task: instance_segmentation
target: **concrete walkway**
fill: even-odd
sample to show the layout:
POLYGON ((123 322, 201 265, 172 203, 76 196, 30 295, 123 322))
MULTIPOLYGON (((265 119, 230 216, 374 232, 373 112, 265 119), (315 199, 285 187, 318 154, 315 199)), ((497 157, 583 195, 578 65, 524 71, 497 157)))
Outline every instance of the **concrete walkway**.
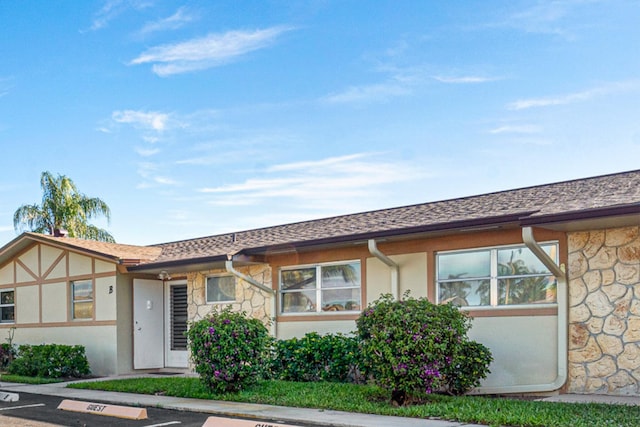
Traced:
POLYGON ((310 423, 321 426, 350 427, 408 427, 468 427, 481 425, 461 423, 452 421, 371 415, 337 411, 286 407, 269 405, 181 398, 165 396, 144 395, 125 393, 88 390, 66 388, 66 383, 60 383, 41 385, 34 385, 0 382, 0 390, 13 393, 21 392, 56 396, 67 399, 95 402, 104 402, 120 405, 135 405, 207 413, 214 415, 239 417, 241 418, 300 424, 310 423))

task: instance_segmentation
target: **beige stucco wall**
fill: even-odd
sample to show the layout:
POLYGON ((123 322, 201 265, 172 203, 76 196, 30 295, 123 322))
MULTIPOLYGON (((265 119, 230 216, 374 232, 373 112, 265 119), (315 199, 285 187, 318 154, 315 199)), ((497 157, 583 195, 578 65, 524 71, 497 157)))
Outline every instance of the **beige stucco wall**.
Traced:
POLYGON ((42 322, 46 323, 57 322, 65 322, 68 320, 67 299, 67 286, 66 282, 61 282, 59 283, 50 283, 42 287, 42 322))
POLYGON ((634 226, 569 234, 569 370, 568 391, 575 393, 592 393, 618 395, 640 395, 640 226, 634 226))
POLYGON ((491 372, 486 379, 482 381, 481 386, 490 387, 544 384, 553 382, 556 378, 558 366, 557 361, 557 316, 522 316, 478 317, 473 319, 472 327, 468 334, 470 338, 483 344, 491 350, 494 360, 490 367, 491 372))
MULTIPOLYGON (((210 270, 208 271, 196 272, 187 274, 188 310, 188 321, 196 321, 204 318, 215 310, 221 310, 225 307, 230 305, 233 311, 245 311, 248 316, 259 319, 268 325, 272 322, 273 295, 266 292, 236 277, 236 298, 234 303, 218 303, 212 304, 206 302, 206 276, 216 274, 226 274, 225 270, 210 270)), ((271 268, 265 264, 239 268, 237 270, 271 289, 271 268)))
POLYGON ((39 291, 39 287, 35 285, 33 286, 22 286, 16 289, 15 302, 16 323, 38 323, 40 320, 39 306, 40 308, 39 291))
POLYGON ((116 326, 77 326, 26 328, 19 328, 14 331, 14 343, 18 345, 23 344, 30 344, 34 345, 41 344, 83 345, 93 374, 98 375, 106 375, 115 373, 117 364, 116 331, 116 326))
MULTIPOLYGON (((117 272, 115 263, 41 243, 35 242, 5 264, 0 271, 0 286, 4 289, 15 289, 15 324, 5 323, 0 326, 0 337, 8 335, 10 328, 15 328, 14 344, 38 344, 49 343, 75 345, 84 345, 93 371, 99 375, 117 373, 119 358, 118 349, 121 344, 130 354, 121 353, 125 364, 131 360, 130 344, 131 336, 130 332, 122 339, 117 339, 118 303, 131 305, 130 299, 126 302, 117 300, 117 272), (72 280, 92 279, 94 284, 94 318, 80 321, 71 321, 70 316, 71 306, 69 284, 72 280)), ((129 324, 121 330, 128 331, 132 328, 130 317, 122 321, 129 324)))
MULTIPOLYGON (((395 255, 388 257, 398 264, 400 269, 399 278, 399 296, 402 296, 405 291, 410 290, 410 296, 417 298, 427 296, 427 255, 424 253, 418 253, 395 255)), ((391 293, 390 283, 391 281, 391 273, 390 268, 381 261, 376 258, 367 258, 366 263, 366 305, 376 300, 383 294, 391 293)))

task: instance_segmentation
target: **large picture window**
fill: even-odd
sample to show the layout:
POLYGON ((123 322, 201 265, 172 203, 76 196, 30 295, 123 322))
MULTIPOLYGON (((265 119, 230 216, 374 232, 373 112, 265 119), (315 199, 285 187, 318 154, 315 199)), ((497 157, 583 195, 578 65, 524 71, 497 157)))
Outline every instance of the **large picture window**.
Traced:
POLYGON ((72 300, 72 313, 73 319, 82 319, 87 320, 93 318, 94 294, 93 291, 93 284, 92 280, 80 280, 71 282, 72 300))
POLYGON ((15 302, 14 297, 15 293, 13 289, 8 290, 0 290, 0 323, 15 323, 15 302))
POLYGON ((230 275, 225 275, 223 276, 213 276, 207 277, 206 294, 206 299, 207 303, 227 303, 236 301, 236 284, 235 277, 230 275))
MULTIPOLYGON (((557 280, 536 256, 526 246, 517 245, 466 251, 444 252, 437 254, 437 297, 439 303, 450 303, 460 306, 505 306, 555 303, 557 280)), ((558 252, 558 245, 554 243, 541 245, 544 251, 557 262, 558 252)))
POLYGON ((361 269, 359 260, 351 262, 324 264, 287 268, 283 268, 280 273, 280 312, 285 313, 314 313, 343 312, 348 311, 352 312, 361 310, 361 269))

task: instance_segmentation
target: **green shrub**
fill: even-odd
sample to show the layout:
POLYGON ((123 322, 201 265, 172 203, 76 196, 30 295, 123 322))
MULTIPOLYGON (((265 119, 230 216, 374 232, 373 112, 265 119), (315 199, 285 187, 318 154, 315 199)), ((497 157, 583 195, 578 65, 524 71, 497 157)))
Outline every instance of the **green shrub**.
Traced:
POLYGON ((6 369, 10 363, 14 360, 16 355, 16 351, 14 346, 8 343, 2 343, 0 346, 0 369, 6 369))
POLYGON ((482 345, 468 340, 467 333, 472 324, 468 316, 451 305, 435 305, 424 298, 414 299, 405 294, 405 300, 395 302, 391 295, 384 295, 365 309, 357 320, 358 333, 362 341, 361 347, 366 369, 380 386, 391 393, 392 400, 401 405, 408 401, 418 400, 426 394, 439 391, 455 394, 462 394, 474 387, 489 373, 488 367, 492 359, 490 351, 482 345))
POLYGON ((357 338, 339 334, 329 334, 322 336, 316 332, 312 332, 299 339, 295 338, 277 341, 275 345, 272 368, 274 377, 278 379, 303 382, 322 381, 349 382, 359 382, 361 378, 358 343, 357 338))
POLYGON ((268 371, 269 351, 272 340, 267 329, 263 323, 256 319, 248 319, 245 313, 232 313, 229 307, 219 312, 213 313, 208 318, 192 323, 187 333, 191 354, 191 359, 201 380, 212 392, 219 393, 233 391, 238 391, 253 383, 268 371))
POLYGON ((84 346, 78 345, 73 346, 53 344, 45 344, 41 345, 21 345, 18 349, 17 356, 8 367, 8 372, 15 375, 49 378, 58 378, 67 377, 78 378, 90 374, 89 364, 86 357, 84 346))

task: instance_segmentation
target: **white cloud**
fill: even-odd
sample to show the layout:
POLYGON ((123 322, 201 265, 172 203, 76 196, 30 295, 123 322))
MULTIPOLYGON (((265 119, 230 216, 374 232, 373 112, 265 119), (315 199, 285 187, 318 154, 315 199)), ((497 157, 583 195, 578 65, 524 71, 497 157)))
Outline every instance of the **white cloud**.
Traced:
POLYGON ((210 68, 222 65, 229 62, 238 57, 250 52, 270 46, 282 34, 293 29, 290 27, 278 26, 254 31, 231 31, 221 34, 211 34, 205 37, 193 39, 183 42, 153 47, 144 52, 129 63, 133 65, 149 63, 153 63, 153 71, 160 76, 165 76, 210 68))
POLYGON ((141 34, 146 34, 163 31, 179 29, 185 24, 192 21, 196 18, 187 12, 186 7, 181 7, 172 15, 166 18, 156 21, 147 23, 139 32, 141 34))
POLYGON ((93 31, 99 30, 107 27, 110 22, 121 14, 130 9, 137 9, 135 10, 143 9, 150 6, 152 4, 147 0, 107 0, 99 11, 95 14, 90 30, 93 31))
POLYGON ((154 130, 158 132, 161 132, 167 129, 167 124, 169 120, 169 114, 158 112, 150 112, 130 110, 123 110, 121 111, 116 111, 112 113, 112 119, 117 122, 131 124, 137 127, 154 130))
POLYGON ((385 83, 361 86, 353 86, 342 92, 330 94, 322 98, 321 100, 328 103, 359 103, 375 101, 384 101, 392 97, 403 96, 410 94, 409 88, 396 82, 385 83))
POLYGON ((136 153, 143 157, 149 157, 159 153, 161 151, 158 149, 152 149, 140 147, 136 147, 135 149, 136 153))
POLYGON ((437 75, 431 77, 438 81, 443 83, 462 84, 473 84, 491 82, 496 81, 502 79, 497 77, 475 76, 446 76, 437 75))
POLYGON ((564 105, 587 101, 596 97, 603 96, 624 91, 634 91, 640 88, 640 81, 622 81, 603 85, 583 91, 563 95, 539 98, 534 98, 519 100, 509 104, 507 108, 511 110, 522 110, 531 108, 564 105))
POLYGON ((219 206, 256 205, 265 203, 269 199, 287 199, 287 205, 296 206, 334 209, 339 206, 356 205, 359 200, 379 196, 387 186, 419 178, 425 173, 414 165, 406 162, 396 162, 381 158, 385 154, 367 153, 328 158, 315 161, 296 162, 277 165, 267 168, 256 178, 247 179, 243 182, 228 184, 216 187, 201 188, 199 192, 213 196, 208 203, 219 206))
POLYGON ((489 133, 494 134, 528 134, 539 133, 541 130, 539 126, 531 125, 504 125, 493 129, 489 130, 489 133))

